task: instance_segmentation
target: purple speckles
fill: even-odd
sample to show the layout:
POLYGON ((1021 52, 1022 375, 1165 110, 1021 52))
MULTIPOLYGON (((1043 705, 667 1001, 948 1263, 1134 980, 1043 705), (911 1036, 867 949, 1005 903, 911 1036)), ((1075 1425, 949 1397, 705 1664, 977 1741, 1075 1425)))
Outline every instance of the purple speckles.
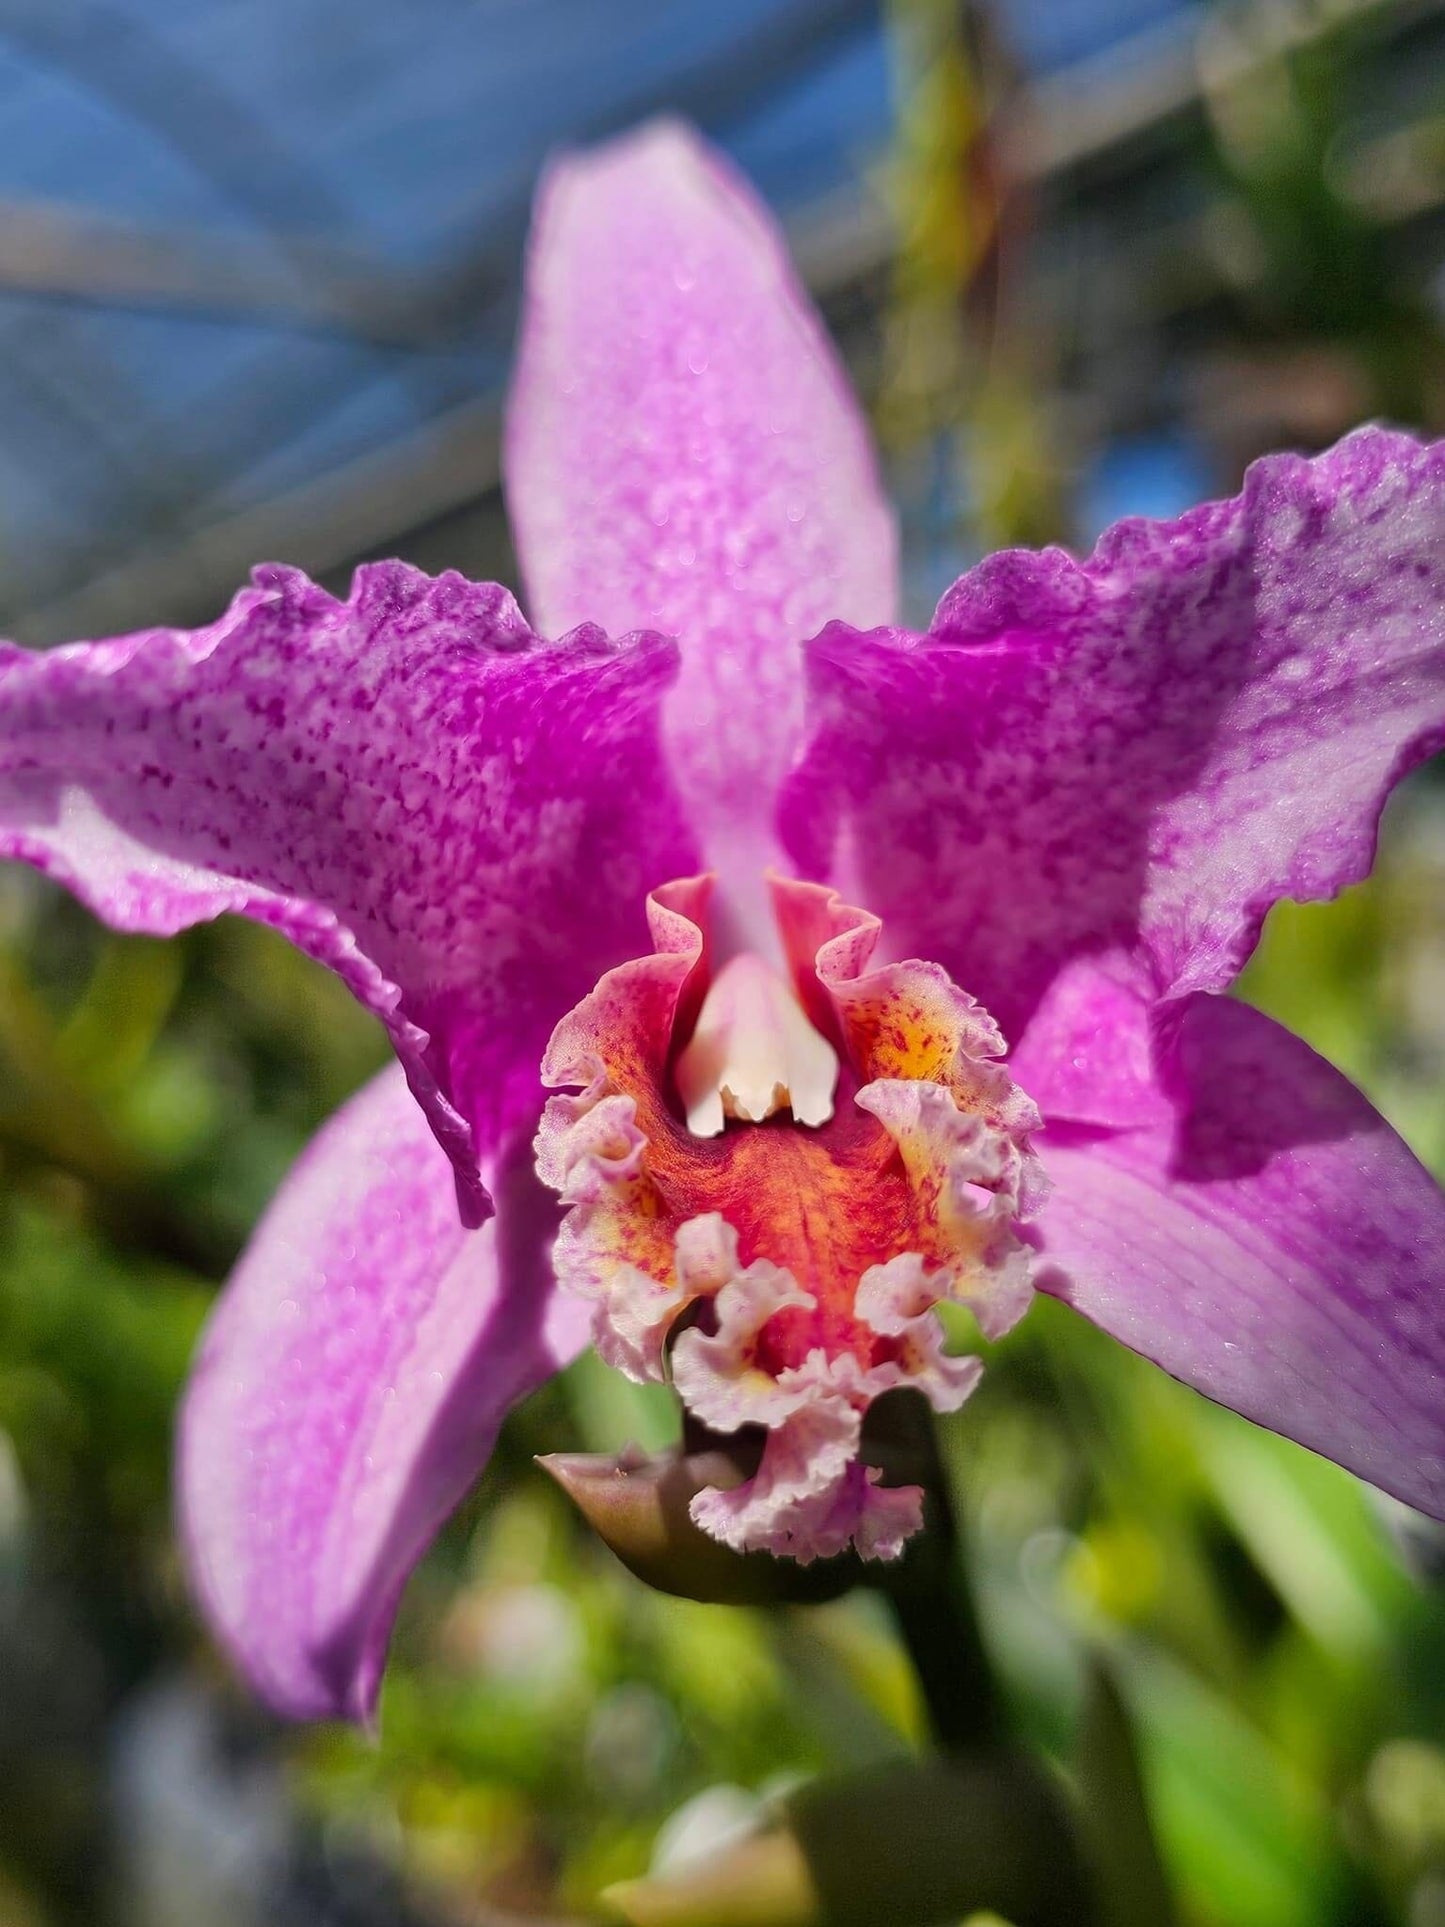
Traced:
POLYGON ((868 902, 921 953, 939 958, 1019 1038, 1058 971, 1076 955, 1122 953, 1150 996, 1226 988, 1246 959, 1274 899, 1329 895, 1369 870, 1379 809, 1392 783, 1445 738, 1445 450, 1367 429, 1314 462, 1283 456, 1255 465, 1242 495, 1164 524, 1122 523, 1082 565, 1061 551, 998 554, 964 577, 942 599, 930 637, 829 628, 810 648, 816 736, 784 805, 789 844, 808 865, 828 861, 839 828, 850 829, 868 902))
POLYGON ((213 627, 191 634, 163 631, 38 656, 14 649, 1 656, 0 847, 51 869, 119 928, 172 930, 225 911, 245 911, 334 965, 385 1022, 466 1188, 471 1216, 484 1208, 475 1162, 525 1112, 554 1013, 642 940, 641 898, 657 875, 688 868, 694 847, 657 766, 656 712, 674 665, 669 644, 647 636, 609 646, 594 628, 545 645, 530 635, 505 591, 383 563, 359 571, 350 602, 339 604, 295 572, 267 566, 213 627), (605 873, 584 859, 599 837, 615 854, 605 873), (135 844, 147 847, 146 887, 136 890, 135 844), (566 893, 568 919, 547 914, 552 897, 566 893), (66 796, 84 810, 83 844, 66 796))

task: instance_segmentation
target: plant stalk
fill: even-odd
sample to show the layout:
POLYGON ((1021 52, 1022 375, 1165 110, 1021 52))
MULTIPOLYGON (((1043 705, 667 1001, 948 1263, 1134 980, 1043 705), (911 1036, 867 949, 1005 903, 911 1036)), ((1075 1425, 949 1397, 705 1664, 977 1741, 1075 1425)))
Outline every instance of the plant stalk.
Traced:
POLYGON ((922 1486, 925 1496, 925 1524, 896 1563, 878 1568, 873 1582, 886 1597, 915 1670, 937 1746, 948 1753, 1000 1745, 1008 1735, 1006 1713, 982 1637, 932 1413, 919 1397, 900 1398, 888 1414, 886 1435, 878 1441, 878 1456, 922 1486))

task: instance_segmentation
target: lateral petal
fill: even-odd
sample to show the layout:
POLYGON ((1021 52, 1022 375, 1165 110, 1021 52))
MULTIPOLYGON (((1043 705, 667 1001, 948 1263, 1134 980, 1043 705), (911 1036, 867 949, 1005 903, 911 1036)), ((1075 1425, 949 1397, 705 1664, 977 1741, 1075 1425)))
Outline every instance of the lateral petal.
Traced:
POLYGON ((811 681, 820 733, 784 807, 790 848, 817 875, 831 863, 844 831, 863 895, 904 948, 936 959, 990 1010, 1015 1044, 1059 972, 1077 958, 1103 959, 1152 999, 1225 988, 1247 960, 1274 900, 1330 896, 1369 871, 1383 800, 1406 771, 1445 741, 1445 443, 1424 447, 1403 434, 1365 428, 1316 460, 1280 455, 1254 464, 1237 499, 1203 506, 1170 523, 1123 521, 1080 563, 1061 550, 999 553, 968 573, 944 597, 927 638, 889 630, 861 636, 834 624, 811 645, 811 681))
POLYGON ((336 971, 387 1026, 412 1086, 455 1165, 469 1221, 486 1214, 476 1163, 539 1101, 536 1069, 552 1025, 607 965, 641 946, 647 887, 688 867, 693 850, 672 792, 658 774, 657 711, 675 656, 656 636, 610 643, 593 627, 546 645, 531 634, 506 590, 385 562, 358 569, 349 601, 341 604, 294 570, 264 567, 215 624, 193 632, 161 630, 36 653, 0 645, 0 854, 28 860, 65 883, 114 927, 165 934, 231 910, 272 925, 336 971))
POLYGON ((1440 1255, 1445 1249, 1445 1195, 1358 1091, 1300 1041, 1260 1013, 1230 999, 1189 997, 1165 1046, 1173 1124, 1118 1132, 1051 1124, 1042 1145, 1053 1188, 1037 1227, 1045 1259, 1037 1283, 1193 1388, 1326 1456, 1419 1509, 1445 1518, 1445 1307, 1440 1255))

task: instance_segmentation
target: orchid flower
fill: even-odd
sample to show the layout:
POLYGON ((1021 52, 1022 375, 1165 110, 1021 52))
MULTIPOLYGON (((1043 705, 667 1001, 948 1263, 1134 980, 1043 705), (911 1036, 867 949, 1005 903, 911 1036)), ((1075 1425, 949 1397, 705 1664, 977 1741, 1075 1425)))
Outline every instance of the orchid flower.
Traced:
POLYGON ((1277 898, 1321 899, 1367 874, 1385 796, 1445 735, 1445 448, 1366 428, 1320 458, 1261 461, 1238 496, 1165 523, 1123 522, 1081 563, 1060 550, 996 554, 953 585, 925 634, 897 627, 896 538, 863 422, 771 220, 746 186, 686 129, 663 123, 551 169, 538 198, 504 457, 532 627, 506 589, 388 563, 362 567, 344 604, 287 567, 264 566, 213 625, 0 656, 0 849, 55 876, 116 929, 165 933, 232 911, 270 925, 334 970, 387 1028, 397 1059, 327 1124, 284 1182, 214 1312, 183 1404, 178 1481, 189 1568, 214 1627, 263 1697, 292 1716, 369 1716, 404 1579, 484 1463, 506 1412, 589 1342, 634 1379, 668 1382, 698 1427, 763 1440, 747 1478, 697 1493, 695 1521, 727 1546, 790 1558, 895 1557, 921 1521, 918 1488, 882 1485, 860 1442, 870 1402, 897 1386, 957 1408, 981 1366, 944 1348, 939 1301, 961 1302, 993 1341, 1045 1290, 1178 1378, 1438 1517, 1445 1516, 1445 1204, 1433 1181, 1362 1096, 1305 1045, 1227 992, 1277 898))

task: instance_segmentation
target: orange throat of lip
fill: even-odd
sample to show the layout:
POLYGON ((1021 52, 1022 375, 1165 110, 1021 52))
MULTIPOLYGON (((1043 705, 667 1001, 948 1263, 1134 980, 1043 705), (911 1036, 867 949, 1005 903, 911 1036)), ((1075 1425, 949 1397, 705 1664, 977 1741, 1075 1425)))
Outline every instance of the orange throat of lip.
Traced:
POLYGON ((766 1436, 757 1470, 734 1489, 701 1492, 692 1507, 697 1524, 737 1550, 766 1550, 806 1561, 854 1548, 865 1557, 895 1558, 923 1516, 918 1487, 884 1488, 860 1456, 863 1416, 882 1392, 912 1385, 942 1411, 963 1403, 982 1369, 977 1358, 949 1356, 935 1307, 944 1298, 967 1304, 987 1337, 1002 1335, 1032 1298, 1030 1251, 1016 1230, 1041 1200, 1044 1181, 1030 1140, 1040 1118, 1000 1061, 1004 1044, 990 1018, 935 965, 910 961, 869 969, 880 925, 816 884, 771 882, 790 982, 748 957, 713 975, 707 942, 708 877, 668 884, 648 900, 654 954, 614 968, 556 1030, 543 1065, 544 1082, 578 1092, 548 1100, 537 1142, 538 1171, 568 1206, 554 1256, 560 1282, 594 1301, 594 1340, 607 1361, 639 1380, 670 1380, 694 1420, 722 1435, 760 1425, 766 1436))

